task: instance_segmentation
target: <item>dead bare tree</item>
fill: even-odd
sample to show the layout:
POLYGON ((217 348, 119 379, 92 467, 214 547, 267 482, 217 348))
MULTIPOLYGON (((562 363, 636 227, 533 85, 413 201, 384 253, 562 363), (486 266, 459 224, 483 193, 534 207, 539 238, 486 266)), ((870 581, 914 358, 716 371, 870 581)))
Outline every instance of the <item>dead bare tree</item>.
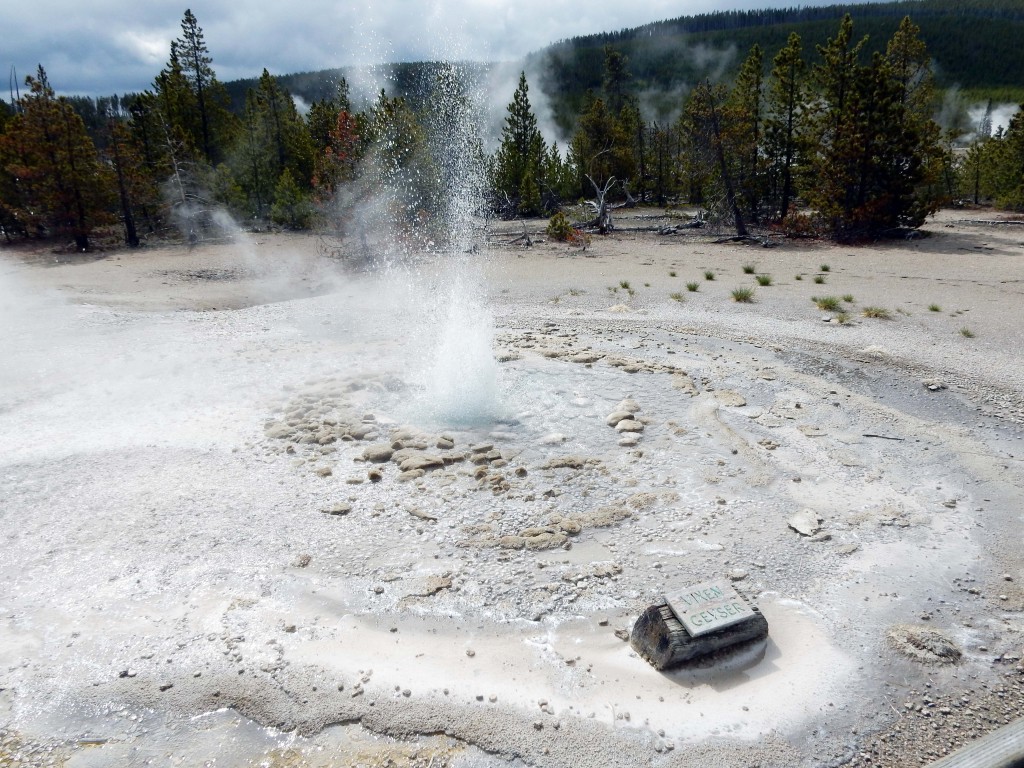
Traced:
POLYGON ((586 177, 595 190, 595 200, 588 202, 595 211, 595 218, 588 223, 587 227, 596 227, 600 234, 606 234, 614 228, 611 218, 610 207, 608 201, 608 195, 615 183, 615 177, 610 177, 605 183, 601 188, 588 173, 586 177))
POLYGON ((610 212, 620 208, 635 206, 637 201, 631 194, 629 190, 629 179, 621 182, 626 198, 624 202, 613 204, 609 203, 609 196, 617 181, 615 177, 610 177, 601 187, 589 174, 585 174, 585 178, 591 183, 595 192, 595 199, 587 202, 594 209, 595 217, 581 226, 588 228, 595 228, 601 234, 606 234, 615 229, 610 212))

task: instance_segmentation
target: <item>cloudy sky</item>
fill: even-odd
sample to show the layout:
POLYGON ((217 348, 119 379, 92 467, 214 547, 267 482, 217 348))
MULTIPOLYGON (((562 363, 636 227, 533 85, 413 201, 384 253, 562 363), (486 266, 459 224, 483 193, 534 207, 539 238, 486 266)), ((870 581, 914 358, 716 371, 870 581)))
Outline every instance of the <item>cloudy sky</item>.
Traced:
MULTIPOLYGON (((265 66, 275 75, 355 64, 447 58, 486 60, 513 60, 558 39, 640 25, 651 21, 716 10, 823 4, 826 0, 795 3, 791 0, 675 0, 648 0, 642 3, 614 0, 466 0, 348 2, 335 0, 280 0, 274 3, 255 0, 199 0, 190 6, 204 32, 218 77, 223 81, 258 75, 265 66)), ((170 40, 180 35, 180 22, 189 0, 41 0, 29 2, 9 1, 0 12, 0 64, 15 68, 20 82, 42 63, 53 86, 61 93, 97 95, 146 89, 168 58, 170 40)))

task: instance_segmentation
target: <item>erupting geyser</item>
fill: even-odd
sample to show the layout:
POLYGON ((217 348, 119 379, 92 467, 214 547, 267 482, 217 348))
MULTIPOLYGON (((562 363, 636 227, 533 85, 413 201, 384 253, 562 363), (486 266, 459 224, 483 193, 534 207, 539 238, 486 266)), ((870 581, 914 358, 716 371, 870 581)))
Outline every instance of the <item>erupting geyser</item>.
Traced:
POLYGON ((498 367, 493 352, 493 320, 486 304, 483 286, 472 274, 473 268, 463 260, 453 260, 449 267, 453 272, 450 292, 445 296, 435 344, 422 381, 422 397, 427 415, 434 420, 456 426, 470 426, 490 422, 498 416, 498 367))

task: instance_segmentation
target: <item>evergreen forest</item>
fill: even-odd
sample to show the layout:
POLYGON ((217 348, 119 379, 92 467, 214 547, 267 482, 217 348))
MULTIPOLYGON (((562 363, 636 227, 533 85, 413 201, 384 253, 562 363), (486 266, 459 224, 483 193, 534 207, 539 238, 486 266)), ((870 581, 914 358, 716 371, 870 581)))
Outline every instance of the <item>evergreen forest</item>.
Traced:
MULTIPOLYGON (((791 236, 826 236, 849 242, 875 239, 917 227, 942 204, 986 203, 1024 212, 1024 112, 1018 111, 1006 127, 992 130, 991 108, 999 96, 1024 94, 1024 49, 1003 35, 1024 28, 1024 11, 1008 0, 956 3, 939 0, 856 6, 857 17, 834 8, 724 13, 679 19, 613 34, 564 41, 534 55, 552 62, 537 87, 549 96, 566 139, 560 147, 541 133, 525 68, 507 106, 499 140, 492 153, 476 135, 459 148, 480 172, 480 214, 507 217, 552 216, 549 232, 564 239, 610 228, 607 203, 699 206, 744 234, 752 227, 770 227, 791 236), (966 88, 989 92, 987 112, 975 122, 948 113, 949 92, 942 89, 953 78, 966 88), (945 51, 975 23, 987 38, 951 69, 945 51), (572 222, 561 210, 585 199, 599 202, 594 220, 572 222)), ((411 64, 394 67, 392 96, 382 90, 370 103, 354 104, 343 72, 261 77, 226 85, 219 80, 198 19, 187 9, 163 67, 145 92, 99 99, 59 96, 41 64, 10 103, 0 102, 0 228, 6 241, 42 238, 81 252, 120 241, 130 247, 176 238, 193 244, 218 231, 225 215, 249 228, 275 227, 346 234, 361 207, 381 204, 405 232, 434 240, 443 236, 446 164, 429 137, 439 130, 430 95, 452 78, 480 76, 486 65, 411 64), (301 114, 294 95, 310 106, 301 114)))

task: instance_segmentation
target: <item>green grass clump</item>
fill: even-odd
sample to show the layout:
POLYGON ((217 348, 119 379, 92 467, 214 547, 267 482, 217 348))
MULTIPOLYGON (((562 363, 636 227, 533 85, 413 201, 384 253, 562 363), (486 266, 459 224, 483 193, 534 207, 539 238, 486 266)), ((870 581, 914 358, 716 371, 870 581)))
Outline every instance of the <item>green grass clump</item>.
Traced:
POLYGON ((754 274, 756 270, 756 266, 751 264, 743 265, 742 270, 744 274, 754 274))
POLYGON ((862 313, 865 317, 879 319, 891 319, 892 315, 890 311, 884 308, 878 307, 870 306, 864 308, 862 313))
POLYGON ((687 290, 691 292, 697 292, 699 289, 699 283, 695 281, 687 282, 686 285, 687 290))
POLYGON ((821 272, 826 272, 826 273, 830 271, 830 266, 827 264, 821 264, 819 268, 821 272))
POLYGON ((960 329, 960 333, 963 337, 968 338, 975 338, 975 333, 968 328, 964 327, 960 329))
POLYGON ((756 278, 758 285, 765 287, 772 285, 772 277, 769 275, 758 275, 756 278))
POLYGON ((676 277, 677 275, 676 271, 672 270, 673 271, 669 271, 669 276, 672 277, 676 277))
POLYGON ((742 303, 753 303, 754 290, 751 288, 736 288, 731 293, 732 298, 735 302, 742 303))
POLYGON ((851 315, 847 312, 843 311, 836 314, 834 318, 837 323, 843 325, 848 324, 851 319, 851 315))
POLYGON ((933 303, 928 306, 929 311, 934 312, 941 312, 941 306, 937 304, 933 303))
POLYGON ((712 270, 708 270, 704 272, 704 276, 707 281, 715 281, 715 274, 712 270))
POLYGON ((826 282, 825 277, 821 275, 818 275, 814 277, 813 282, 816 284, 823 284, 826 282))
POLYGON ((820 310, 834 312, 841 310, 840 300, 835 297, 827 296, 829 297, 812 297, 812 300, 820 310))
POLYGON ((793 278, 797 281, 801 281, 803 280, 803 276, 800 274, 796 274, 793 278))
POLYGON ((619 284, 620 287, 628 291, 630 289, 630 285, 629 281, 625 280, 621 280, 619 284))
POLYGON ((855 303, 855 299, 853 295, 851 294, 845 294, 842 296, 842 300, 847 303, 855 303))
POLYGON ((672 300, 679 302, 683 302, 683 294, 680 292, 674 292, 669 295, 672 300))

